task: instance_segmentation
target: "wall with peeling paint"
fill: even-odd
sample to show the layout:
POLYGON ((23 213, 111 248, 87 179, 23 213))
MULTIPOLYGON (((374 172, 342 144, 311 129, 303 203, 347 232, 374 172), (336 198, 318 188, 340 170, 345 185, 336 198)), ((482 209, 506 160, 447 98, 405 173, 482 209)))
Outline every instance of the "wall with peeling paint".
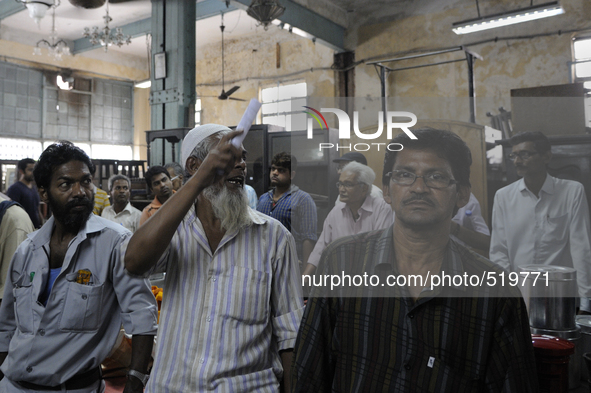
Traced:
MULTIPOLYGON (((334 71, 330 69, 333 62, 334 51, 312 41, 287 32, 274 30, 236 39, 225 39, 225 91, 236 85, 241 87, 231 97, 246 99, 259 98, 260 89, 278 82, 303 81, 307 83, 308 95, 316 97, 334 97, 334 71), (280 48, 280 68, 276 67, 276 54, 277 42, 280 48)), ((231 100, 224 101, 217 99, 222 89, 221 44, 206 45, 197 55, 196 72, 197 96, 202 99, 202 123, 219 123, 229 125, 237 125, 248 103, 231 100)))
MULTIPOLYGON (((570 83, 571 39, 577 33, 569 31, 591 29, 591 3, 587 0, 562 0, 561 4, 565 10, 565 14, 549 18, 467 35, 459 36, 450 30, 454 22, 475 18, 477 14, 474 2, 464 2, 430 14, 410 16, 390 22, 361 27, 354 31, 350 31, 347 40, 348 44, 356 43, 356 59, 369 61, 398 57, 419 51, 429 51, 463 45, 484 57, 483 61, 476 61, 474 70, 477 102, 477 123, 489 125, 491 120, 485 114, 490 111, 497 114, 500 106, 510 109, 510 89, 570 83), (548 35, 534 38, 524 37, 548 33, 548 35)), ((414 97, 433 98, 429 103, 439 108, 422 108, 425 116, 442 116, 442 112, 447 112, 450 119, 468 121, 469 117, 468 102, 462 98, 468 96, 467 66, 466 61, 391 73, 387 85, 388 95, 402 100, 391 99, 390 103, 403 102, 403 98, 414 97)), ((361 65, 356 68, 356 97, 380 97, 380 83, 373 66, 361 65)), ((481 15, 485 16, 528 6, 522 1, 507 0, 494 2, 481 2, 481 15)), ((385 64, 393 68, 464 58, 463 51, 453 53, 385 64)))

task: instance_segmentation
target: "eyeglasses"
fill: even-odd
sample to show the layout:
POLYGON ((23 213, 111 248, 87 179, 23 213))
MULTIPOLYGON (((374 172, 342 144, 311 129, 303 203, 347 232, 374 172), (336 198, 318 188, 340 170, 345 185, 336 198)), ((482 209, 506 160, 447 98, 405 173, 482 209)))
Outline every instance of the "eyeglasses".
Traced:
POLYGON ((534 155, 539 154, 538 152, 524 151, 519 151, 521 152, 514 153, 510 153, 508 157, 509 157, 510 160, 514 160, 518 157, 522 160, 526 160, 530 158, 534 155))
POLYGON ((417 178, 423 178, 424 181, 427 187, 435 189, 440 189, 449 187, 450 185, 457 184, 457 181, 443 174, 439 173, 433 173, 426 175, 422 176, 418 176, 411 172, 395 170, 396 171, 388 172, 386 176, 390 177, 390 180, 395 183, 404 186, 408 186, 413 185, 417 178))
POLYGON ((362 184, 358 182, 356 183, 348 182, 337 182, 336 185, 337 189, 340 189, 340 187, 344 187, 347 189, 351 189, 360 184, 362 184))

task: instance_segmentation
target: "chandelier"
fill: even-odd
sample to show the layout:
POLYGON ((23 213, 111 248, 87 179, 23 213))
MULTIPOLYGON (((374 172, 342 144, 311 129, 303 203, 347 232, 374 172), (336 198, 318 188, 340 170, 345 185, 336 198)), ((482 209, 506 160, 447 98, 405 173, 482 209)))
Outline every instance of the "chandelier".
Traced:
POLYGON ((92 27, 92 33, 88 27, 84 28, 84 33, 82 37, 89 38, 91 44, 95 45, 99 44, 104 47, 105 52, 108 51, 108 47, 114 44, 120 47, 126 44, 131 44, 131 36, 124 34, 121 28, 115 28, 114 30, 109 27, 109 22, 113 21, 109 14, 109 1, 107 0, 106 3, 106 14, 103 18, 105 19, 105 26, 101 29, 96 26, 92 27))
POLYGON ((274 20, 281 16, 285 12, 285 7, 281 6, 277 0, 253 0, 251 4, 247 10, 247 14, 259 22, 259 25, 263 25, 265 30, 267 30, 270 23, 274 20))
POLYGON ((51 33, 49 37, 50 41, 43 39, 37 42, 35 49, 34 47, 33 55, 41 55, 41 47, 46 47, 49 55, 58 61, 62 61, 62 55, 70 55, 70 48, 64 40, 58 38, 57 33, 55 26, 55 8, 54 6, 52 17, 52 28, 51 33))

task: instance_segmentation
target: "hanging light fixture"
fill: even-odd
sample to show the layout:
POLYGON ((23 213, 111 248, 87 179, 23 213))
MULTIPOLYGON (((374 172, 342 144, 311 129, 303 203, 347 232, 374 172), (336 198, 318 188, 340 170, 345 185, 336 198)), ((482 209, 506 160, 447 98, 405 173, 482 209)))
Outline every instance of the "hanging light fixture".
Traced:
POLYGON ((109 27, 109 22, 113 21, 109 14, 109 1, 107 0, 106 3, 106 14, 103 18, 105 19, 105 26, 101 29, 97 26, 92 27, 92 33, 88 27, 84 28, 83 38, 89 38, 91 44, 95 45, 99 44, 104 47, 105 52, 108 52, 108 47, 114 44, 120 47, 131 43, 131 36, 124 34, 121 28, 115 28, 114 30, 109 27))
POLYGON ((64 40, 58 38, 57 33, 55 26, 55 8, 54 6, 52 17, 52 28, 50 37, 50 41, 43 39, 37 42, 35 49, 34 47, 33 55, 41 55, 41 47, 46 47, 48 51, 49 56, 53 57, 55 60, 60 61, 62 60, 62 55, 70 55, 70 48, 64 40))
POLYGON ((530 21, 553 16, 563 14, 564 10, 557 1, 529 7, 505 13, 493 15, 486 17, 481 17, 478 5, 478 0, 476 2, 479 18, 454 23, 452 29, 457 35, 471 33, 495 28, 530 21))
POLYGON ((28 8, 29 16, 34 20, 36 24, 40 27, 40 21, 45 15, 48 9, 53 6, 57 7, 61 1, 58 0, 15 0, 16 2, 24 4, 28 8))
POLYGON ((269 25, 274 20, 280 17, 285 12, 285 7, 281 6, 277 0, 253 0, 251 4, 247 10, 247 14, 259 22, 259 25, 263 25, 265 30, 267 30, 269 25))

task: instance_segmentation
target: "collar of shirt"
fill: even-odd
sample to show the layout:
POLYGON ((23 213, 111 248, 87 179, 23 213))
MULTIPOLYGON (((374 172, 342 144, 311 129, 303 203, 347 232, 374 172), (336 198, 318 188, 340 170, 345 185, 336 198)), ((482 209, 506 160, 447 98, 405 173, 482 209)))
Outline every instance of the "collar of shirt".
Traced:
MULTIPOLYGON (((54 226, 55 219, 53 215, 39 230, 28 235, 32 242, 33 249, 37 249, 50 241, 54 226)), ((75 239, 80 242, 87 238, 87 234, 98 232, 105 228, 105 226, 101 219, 93 214, 91 214, 85 225, 80 229, 75 239)))
MULTIPOLYGON (((163 205, 162 204, 158 199, 156 195, 153 200, 150 204, 151 207, 154 208, 159 208, 163 205)), ((177 192, 174 190, 171 192, 174 194, 177 192)), ((130 203, 129 201, 128 204, 130 203)), ((170 200, 170 197, 169 198, 170 200)))
MULTIPOLYGON (((362 213, 361 215, 362 210, 364 212, 371 213, 374 211, 373 207, 375 198, 370 194, 368 194, 360 208, 358 212, 361 219, 362 213)), ((347 208, 347 204, 338 200, 336 204, 337 204, 338 207, 340 203, 341 205, 341 210, 345 210, 347 208)))
POLYGON ((129 201, 123 210, 122 210, 119 214, 125 211, 128 211, 129 213, 133 213, 132 206, 130 202, 129 201))
MULTIPOLYGON (((211 248, 206 241, 205 231, 202 223, 199 219, 196 214, 195 206, 193 204, 185 216, 184 221, 186 221, 186 225, 194 225, 202 234, 196 237, 197 242, 208 252, 211 253, 211 248)), ((271 217, 250 208, 248 208, 248 214, 254 225, 264 225, 272 219, 271 217)), ((217 248, 219 250, 222 246, 233 238, 239 233, 240 229, 230 233, 225 233, 217 248)))
MULTIPOLYGON (((299 190, 299 187, 296 185, 292 183, 288 191, 284 193, 281 197, 277 202, 278 202, 283 199, 283 198, 296 192, 299 190)), ((272 200, 273 198, 273 196, 275 188, 274 188, 267 192, 269 195, 272 200)))
MULTIPOLYGON (((548 174, 546 174, 546 178, 542 187, 541 190, 542 191, 550 195, 554 193, 555 185, 554 178, 548 174)), ((533 194, 527 187, 525 183, 524 178, 521 178, 518 184, 518 188, 521 192, 526 191, 533 194)))
MULTIPOLYGON (((445 271, 446 276, 463 276, 465 272, 459 247, 455 241, 451 240, 447 243, 444 259, 442 263, 440 271, 436 273, 440 275, 445 271)), ((395 256, 393 237, 393 225, 383 232, 377 243, 378 254, 376 259, 381 264, 392 264, 392 274, 398 275, 395 256)), ((429 299, 440 294, 442 288, 437 286, 433 291, 424 289, 420 297, 429 299)), ((462 279, 462 285, 451 288, 447 287, 446 289, 455 290, 466 292, 466 287, 462 279)), ((377 265, 373 265, 373 270, 375 273, 375 269, 377 265)))

